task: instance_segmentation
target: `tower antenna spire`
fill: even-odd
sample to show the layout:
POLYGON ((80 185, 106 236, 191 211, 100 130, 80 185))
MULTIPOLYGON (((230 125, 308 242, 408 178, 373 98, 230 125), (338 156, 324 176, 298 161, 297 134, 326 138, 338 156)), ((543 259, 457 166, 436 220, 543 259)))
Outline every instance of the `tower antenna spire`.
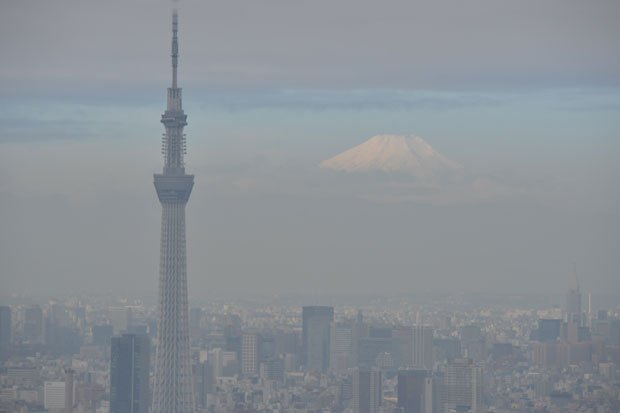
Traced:
POLYGON ((173 9, 172 18, 172 45, 171 49, 172 67, 172 88, 175 89, 177 88, 177 78, 178 56, 178 14, 177 9, 173 9))

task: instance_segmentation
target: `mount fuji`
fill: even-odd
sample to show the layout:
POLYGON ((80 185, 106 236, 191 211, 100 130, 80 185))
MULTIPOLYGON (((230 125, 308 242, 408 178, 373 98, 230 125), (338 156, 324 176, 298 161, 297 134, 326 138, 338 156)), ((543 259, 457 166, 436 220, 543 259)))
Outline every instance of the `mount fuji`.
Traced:
POLYGON ((410 175, 423 180, 432 179, 460 169, 460 165, 449 159, 437 151, 422 138, 414 135, 376 135, 365 142, 324 161, 319 165, 322 169, 354 173, 359 172, 377 172, 392 173, 402 175, 410 175))

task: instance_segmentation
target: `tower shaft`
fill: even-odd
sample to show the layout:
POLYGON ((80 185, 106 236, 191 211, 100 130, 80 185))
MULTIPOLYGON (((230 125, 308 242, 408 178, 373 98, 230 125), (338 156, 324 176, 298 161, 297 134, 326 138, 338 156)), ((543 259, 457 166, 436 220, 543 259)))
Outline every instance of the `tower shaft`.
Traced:
POLYGON ((177 87, 178 42, 177 35, 178 19, 175 11, 173 17, 172 64, 173 73, 172 87, 168 88, 167 108, 161 120, 166 129, 161 150, 164 157, 163 173, 154 175, 154 183, 162 207, 158 315, 158 333, 152 413, 194 413, 194 404, 189 339, 188 304, 188 294, 186 264, 185 207, 193 186, 193 175, 185 174, 184 162, 185 142, 183 131, 187 117, 183 111, 181 89, 177 87))

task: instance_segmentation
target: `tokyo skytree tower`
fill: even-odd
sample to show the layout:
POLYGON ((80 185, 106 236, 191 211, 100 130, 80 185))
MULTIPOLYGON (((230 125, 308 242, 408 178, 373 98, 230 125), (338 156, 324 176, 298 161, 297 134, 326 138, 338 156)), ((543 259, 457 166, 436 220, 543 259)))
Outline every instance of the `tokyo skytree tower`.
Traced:
POLYGON ((178 16, 175 10, 172 17, 172 85, 167 91, 167 107, 161 119, 166 131, 163 138, 162 151, 164 158, 163 174, 154 174, 154 183, 162 208, 160 255, 158 340, 157 341, 152 413, 194 413, 194 404, 189 339, 188 310, 188 293, 186 267, 185 207, 192 189, 194 176, 185 174, 184 162, 185 146, 185 138, 183 131, 187 118, 182 108, 182 91, 177 85, 178 47, 178 16))

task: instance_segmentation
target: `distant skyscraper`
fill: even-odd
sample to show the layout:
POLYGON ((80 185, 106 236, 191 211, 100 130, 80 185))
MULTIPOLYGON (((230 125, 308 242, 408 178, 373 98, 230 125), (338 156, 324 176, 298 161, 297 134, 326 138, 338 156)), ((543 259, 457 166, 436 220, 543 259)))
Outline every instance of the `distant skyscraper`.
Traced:
POLYGON ((267 380, 272 380, 282 382, 284 377, 284 360, 279 358, 272 358, 262 361, 260 364, 260 378, 267 380))
POLYGON ((307 306, 302 309, 303 328, 302 329, 302 351, 303 363, 307 371, 315 371, 324 372, 328 368, 330 351, 330 326, 333 320, 333 307, 319 306, 307 306))
POLYGON ((345 372, 348 368, 353 367, 353 344, 355 327, 353 323, 349 322, 334 322, 331 327, 330 338, 330 360, 329 364, 330 370, 336 373, 340 373, 345 372))
POLYGON ((581 325, 582 314, 582 310, 581 295, 579 283, 576 273, 574 273, 567 293, 566 302, 566 309, 567 313, 568 321, 572 321, 576 322, 581 325))
POLYGON ((614 346, 620 346, 620 319, 613 319, 609 320, 608 333, 606 341, 609 345, 614 346))
POLYGON ((441 362, 446 361, 450 361, 456 358, 461 357, 461 340, 454 338, 438 338, 433 340, 434 352, 434 357, 436 360, 441 362))
POLYGON ((241 372, 244 377, 258 376, 259 356, 259 352, 260 336, 255 333, 243 333, 241 341, 241 372))
POLYGON ((108 319, 113 329, 114 334, 119 334, 123 332, 127 332, 131 324, 132 318, 132 311, 130 307, 112 307, 108 309, 108 319))
POLYGON ((358 355, 357 364, 362 367, 367 367, 376 366, 380 363, 383 364, 390 359, 394 360, 391 355, 393 351, 394 345, 394 340, 391 334, 391 329, 388 331, 389 335, 380 335, 374 334, 378 331, 373 332, 371 327, 370 333, 368 337, 362 337, 357 340, 357 353, 358 355))
POLYGON ((409 368, 413 367, 413 326, 399 326, 401 327, 394 328, 392 332, 393 346, 393 353, 395 366, 401 368, 409 368))
POLYGON ((163 173, 154 176, 156 190, 162 206, 159 288, 159 303, 158 333, 153 398, 153 413, 179 413, 194 412, 194 404, 189 336, 188 295, 186 265, 185 206, 189 198, 193 185, 193 175, 185 174, 184 160, 185 148, 185 136, 183 132, 187 117, 182 108, 182 91, 177 85, 178 45, 178 18, 175 10, 173 14, 172 31, 172 84, 167 93, 167 108, 161 120, 166 130, 162 146, 164 161, 163 173))
POLYGON ((352 405, 353 413, 378 413, 381 405, 382 395, 381 371, 377 369, 356 368, 353 372, 352 389, 352 405))
POLYGON ((24 337, 31 342, 39 343, 43 341, 43 314, 42 310, 40 306, 36 305, 36 306, 29 307, 24 310, 24 323, 23 327, 24 337))
POLYGON ((200 337, 200 325, 202 317, 202 308, 191 308, 189 315, 190 337, 194 340, 200 337))
POLYGON ((453 361, 447 364, 444 380, 445 411, 480 413, 483 411, 482 400, 482 369, 469 358, 461 358, 453 361))
POLYGON ((402 370, 398 372, 397 395, 398 399, 397 403, 398 407, 402 408, 404 413, 433 413, 433 382, 429 371, 422 369, 415 369, 413 370, 402 370))
POLYGON ((147 335, 124 334, 120 336, 111 338, 110 399, 110 413, 145 413, 149 412, 150 403, 149 384, 150 360, 150 339, 147 335))
POLYGON ((11 308, 8 306, 0 306, 0 346, 5 348, 9 346, 11 342, 12 332, 12 325, 11 308))
POLYGON ((486 359, 487 355, 486 346, 486 340, 481 328, 477 325, 467 325, 460 328, 460 337, 463 351, 466 356, 475 360, 478 361, 486 359))
POLYGON ((195 393, 197 407, 201 409, 206 410, 208 406, 208 394, 214 393, 215 383, 215 375, 213 363, 210 360, 202 362, 193 365, 194 381, 194 395, 195 393))
POLYGON ((112 325, 107 324, 103 325, 97 325, 93 326, 92 331, 92 341, 94 345, 105 346, 110 345, 110 341, 113 335, 113 329, 112 325))
POLYGON ((432 326, 424 325, 415 325, 412 330, 413 337, 412 342, 412 347, 413 355, 412 359, 414 367, 421 368, 428 370, 433 370, 433 330, 432 326))
POLYGON ((65 371, 65 413, 73 413, 74 397, 74 375, 75 371, 68 367, 65 371))
POLYGON ((560 337, 562 325, 562 319, 540 319, 538 322, 538 327, 537 332, 535 337, 538 341, 545 342, 556 341, 560 337))

